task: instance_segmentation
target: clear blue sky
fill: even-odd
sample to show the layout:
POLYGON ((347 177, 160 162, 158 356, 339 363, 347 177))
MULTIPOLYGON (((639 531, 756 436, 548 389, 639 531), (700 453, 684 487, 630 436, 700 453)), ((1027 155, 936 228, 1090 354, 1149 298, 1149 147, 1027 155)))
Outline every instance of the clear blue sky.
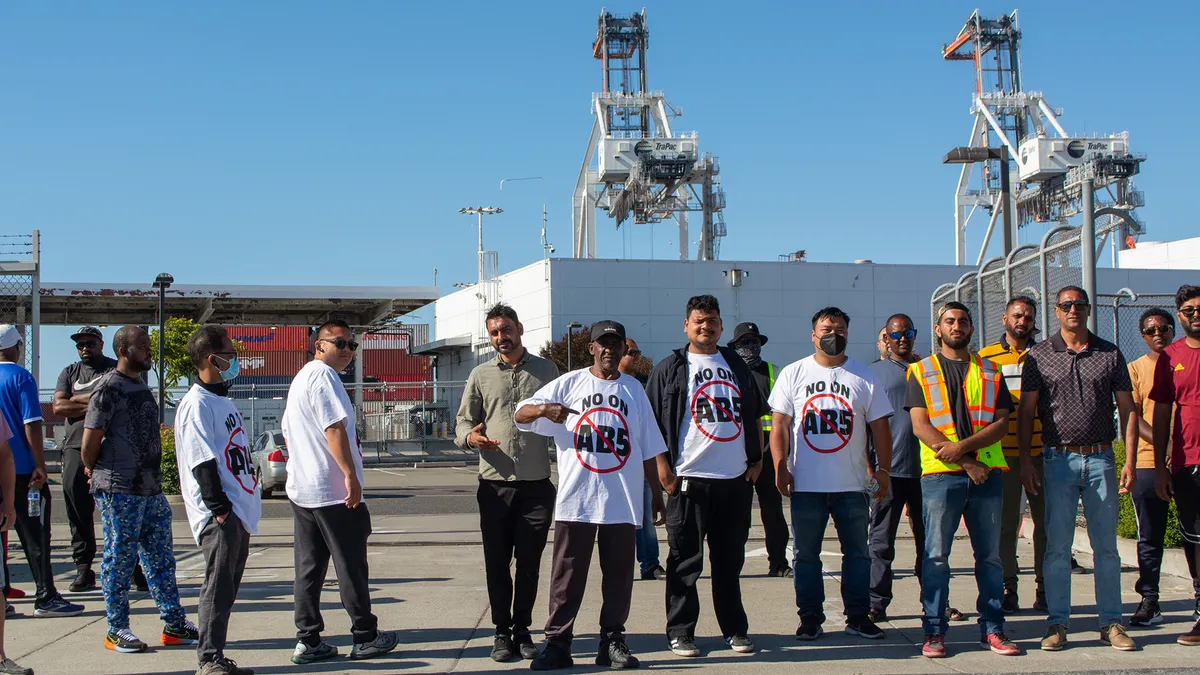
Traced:
MULTIPOLYGON (((590 50, 601 3, 215 2, 196 4, 133 2, 5 3, 0 10, 0 128, 0 232, 42 231, 46 281, 147 283, 164 270, 183 283, 429 285, 436 266, 439 286, 474 279, 475 224, 455 210, 478 202, 500 206, 507 212, 489 220, 487 242, 506 270, 538 259, 541 192, 536 182, 499 187, 502 177, 545 176, 551 239, 561 254, 570 250, 570 198, 590 127, 589 95, 599 89, 600 69, 590 50)), ((748 3, 649 2, 649 83, 686 111, 675 128, 699 131, 702 148, 719 156, 727 198, 724 259, 771 259, 788 250, 807 249, 810 260, 953 261, 952 198, 956 169, 939 164, 945 150, 968 140, 972 67, 940 60, 940 47, 952 39, 975 5, 960 2, 748 3)), ((1149 239, 1164 240, 1196 235, 1194 160, 1200 153, 1200 135, 1187 126, 1200 100, 1195 52, 1173 27, 1200 24, 1196 3, 1039 2, 1020 7, 1025 89, 1043 91, 1071 133, 1130 131, 1132 149, 1150 154, 1137 185, 1146 192, 1149 239)), ((650 228, 637 225, 627 239, 600 216, 600 255, 650 257, 650 228)), ((656 256, 673 252, 674 227, 664 223, 654 229, 656 256)), ((44 384, 73 354, 55 355, 47 344, 44 384)), ((1010 12, 1012 3, 982 4, 986 16, 1010 12)), ((606 2, 610 12, 637 11, 641 6, 606 2)), ((977 251, 982 232, 974 232, 967 249, 977 251)))

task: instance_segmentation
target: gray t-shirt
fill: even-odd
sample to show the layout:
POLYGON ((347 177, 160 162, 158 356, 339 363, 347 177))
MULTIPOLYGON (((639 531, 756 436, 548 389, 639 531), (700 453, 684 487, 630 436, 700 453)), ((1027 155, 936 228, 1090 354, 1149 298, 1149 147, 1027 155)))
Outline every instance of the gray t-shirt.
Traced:
POLYGON ((92 472, 91 491, 151 496, 161 494, 161 439, 159 429, 158 408, 152 392, 141 379, 131 378, 114 369, 101 377, 92 394, 84 424, 84 428, 102 430, 104 434, 99 458, 92 472))
MULTIPOLYGON (((885 392, 894 412, 889 421, 892 438, 892 451, 891 466, 889 472, 892 477, 909 478, 919 478, 921 475, 919 443, 913 432, 911 417, 905 409, 906 375, 908 364, 888 359, 876 361, 869 366, 875 374, 877 386, 885 392)), ((871 463, 876 463, 874 448, 870 446, 869 454, 871 463)))
MULTIPOLYGON (((81 394, 89 394, 94 391, 99 382, 101 375, 116 367, 118 361, 102 355, 94 364, 87 364, 81 361, 67 366, 60 375, 57 382, 56 393, 63 392, 69 397, 81 394)), ((77 417, 68 417, 63 446, 66 449, 78 450, 82 444, 84 415, 77 417)))

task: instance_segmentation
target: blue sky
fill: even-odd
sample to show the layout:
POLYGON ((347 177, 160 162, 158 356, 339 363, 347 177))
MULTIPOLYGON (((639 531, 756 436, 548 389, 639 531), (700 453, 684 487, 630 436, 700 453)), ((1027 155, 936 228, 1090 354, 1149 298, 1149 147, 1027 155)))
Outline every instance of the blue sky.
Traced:
MULTIPOLYGON (((589 96, 599 88, 600 66, 590 55, 600 3, 215 2, 194 4, 134 2, 5 3, 0 10, 0 127, 0 232, 41 230, 46 281, 148 283, 162 270, 183 283, 429 285, 436 266, 441 287, 474 278, 475 223, 456 210, 480 202, 506 209, 488 222, 486 246, 498 250, 502 270, 538 259, 542 191, 535 181, 498 188, 503 177, 545 176, 551 240, 560 253, 570 250, 570 197, 591 123, 589 96)), ((647 5, 650 30, 649 81, 685 112, 675 129, 699 131, 702 148, 719 156, 727 195, 725 259, 772 259, 788 250, 807 249, 810 260, 953 261, 952 199, 956 170, 940 164, 940 155, 969 136, 972 71, 969 63, 941 61, 940 47, 952 39, 975 5, 958 2, 754 3, 653 2, 647 5)), ((1196 3, 1041 2, 1020 8, 1025 89, 1043 91, 1072 134, 1130 131, 1132 149, 1150 155, 1137 184, 1146 194, 1147 239, 1168 240, 1196 234, 1192 159, 1200 154, 1200 137, 1186 126, 1200 98, 1194 50, 1169 29, 1200 21, 1196 3)), ((602 215, 597 236, 602 257, 650 257, 652 228, 641 225, 622 235, 602 215)), ((653 228, 655 255, 675 251, 673 225, 653 228)), ((46 384, 72 354, 47 348, 42 377, 46 384)), ((988 17, 1013 10, 1011 3, 981 5, 988 17)), ((637 11, 642 5, 608 5, 609 12, 637 11)), ((967 246, 973 256, 983 232, 974 232, 967 246)))

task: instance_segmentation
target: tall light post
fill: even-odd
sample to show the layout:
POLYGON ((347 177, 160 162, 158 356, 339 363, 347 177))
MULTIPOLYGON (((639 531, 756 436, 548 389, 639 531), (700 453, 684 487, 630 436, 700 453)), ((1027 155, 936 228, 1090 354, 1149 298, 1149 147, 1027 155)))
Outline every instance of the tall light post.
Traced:
POLYGON ((466 207, 458 209, 460 214, 472 214, 477 215, 478 221, 478 281, 481 285, 485 279, 484 262, 483 231, 483 215, 495 215, 504 212, 500 208, 488 206, 482 207, 466 207))
POLYGON ((568 332, 566 338, 567 360, 567 370, 569 373, 572 369, 572 348, 574 329, 581 327, 581 324, 577 322, 569 322, 567 325, 568 332))
POLYGON ((958 147, 953 149, 944 156, 943 164, 968 164, 988 161, 994 159, 1000 161, 1001 200, 1003 205, 1003 252, 1006 257, 1011 253, 1014 245, 1013 223, 1011 209, 1011 193, 1009 159, 1006 148, 980 147, 958 147))
POLYGON ((173 276, 167 273, 161 273, 156 278, 152 286, 159 291, 158 317, 159 321, 158 357, 158 403, 160 427, 165 421, 165 326, 166 322, 165 311, 165 292, 174 281, 173 276))
POLYGON ((545 193, 545 181, 543 177, 539 176, 533 177, 511 178, 503 179, 500 183, 500 188, 502 192, 505 182, 511 182, 535 180, 541 181, 542 189, 542 219, 541 242, 543 250, 543 258, 547 258, 549 254, 554 252, 553 246, 548 242, 547 231, 547 215, 545 193))

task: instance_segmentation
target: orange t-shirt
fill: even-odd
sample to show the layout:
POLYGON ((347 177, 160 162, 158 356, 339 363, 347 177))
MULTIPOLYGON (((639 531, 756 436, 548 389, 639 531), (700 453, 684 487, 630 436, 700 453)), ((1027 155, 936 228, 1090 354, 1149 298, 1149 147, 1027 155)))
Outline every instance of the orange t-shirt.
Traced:
MULTIPOLYGON (((1129 373, 1133 386, 1132 393, 1137 411, 1148 424, 1153 425, 1153 417, 1156 404, 1150 397, 1150 392, 1152 388, 1156 363, 1148 353, 1128 364, 1129 373)), ((1154 447, 1152 443, 1140 438, 1135 468, 1140 469, 1154 469, 1154 447)), ((1170 447, 1167 451, 1167 458, 1170 459, 1170 447)))

